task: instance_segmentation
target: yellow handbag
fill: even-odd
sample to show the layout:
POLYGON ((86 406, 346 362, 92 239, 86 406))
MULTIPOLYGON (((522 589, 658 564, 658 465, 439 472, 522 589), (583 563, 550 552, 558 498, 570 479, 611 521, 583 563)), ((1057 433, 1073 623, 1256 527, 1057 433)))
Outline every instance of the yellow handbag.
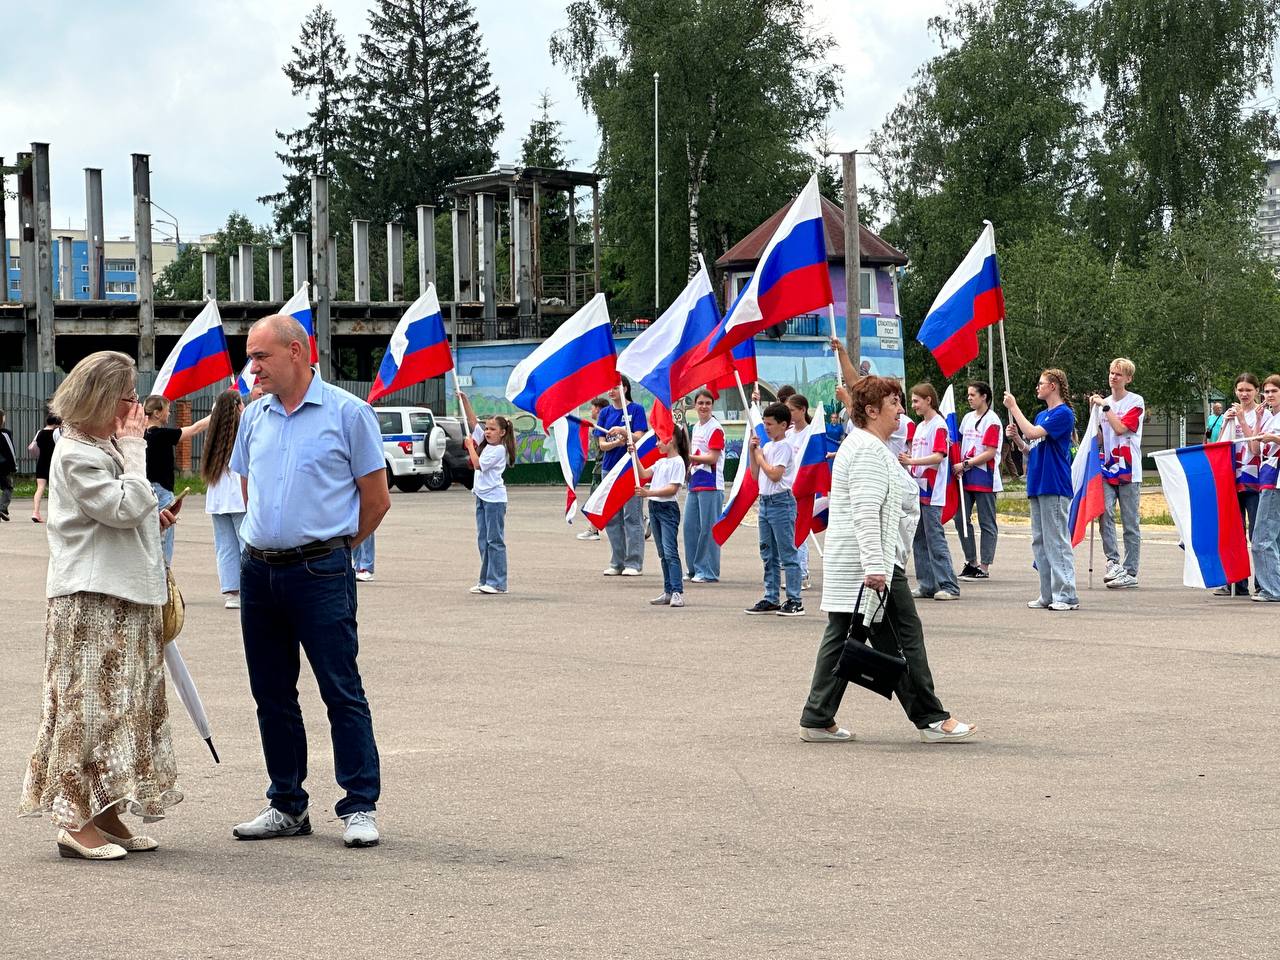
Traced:
POLYGON ((166 567, 167 597, 162 609, 163 629, 163 640, 166 644, 174 640, 180 633, 184 625, 185 611, 185 602, 173 576, 171 569, 166 567))

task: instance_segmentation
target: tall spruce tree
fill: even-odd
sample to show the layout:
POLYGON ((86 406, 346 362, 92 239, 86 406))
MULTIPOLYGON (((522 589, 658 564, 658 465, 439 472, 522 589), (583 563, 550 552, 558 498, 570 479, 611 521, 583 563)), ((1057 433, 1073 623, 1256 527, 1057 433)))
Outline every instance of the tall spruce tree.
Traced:
POLYGON ((366 218, 412 222, 416 204, 444 205, 446 185, 461 176, 487 171, 495 161, 494 143, 502 128, 498 95, 470 0, 376 0, 370 11, 367 33, 363 35, 357 60, 359 81, 352 142, 358 170, 353 180, 353 208, 366 218))
POLYGON ((275 227, 282 232, 307 229, 309 223, 311 175, 324 174, 331 178, 330 196, 332 216, 345 210, 346 176, 351 167, 348 137, 352 95, 349 57, 333 16, 323 5, 317 4, 304 20, 299 41, 293 48, 291 59, 281 68, 292 84, 293 93, 312 101, 306 125, 292 132, 275 132, 285 149, 275 154, 285 168, 285 185, 280 192, 258 198, 260 202, 273 205, 275 227))
POLYGON ((552 57, 572 73, 585 106, 595 113, 602 134, 597 170, 606 178, 603 209, 610 283, 626 309, 649 311, 666 305, 684 285, 701 252, 709 263, 794 195, 814 168, 803 147, 818 131, 838 97, 838 86, 826 57, 835 41, 818 27, 809 0, 674 0, 657 4, 649 0, 578 0, 567 7, 568 25, 552 37, 552 57), (660 170, 660 304, 654 304, 654 72, 660 73, 657 159, 660 170))

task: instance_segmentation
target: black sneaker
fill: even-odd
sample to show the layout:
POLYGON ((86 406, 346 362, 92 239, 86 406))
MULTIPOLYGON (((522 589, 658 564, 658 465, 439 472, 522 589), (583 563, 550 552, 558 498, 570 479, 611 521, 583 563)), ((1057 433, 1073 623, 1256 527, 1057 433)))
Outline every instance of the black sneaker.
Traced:
POLYGON ((958 575, 958 579, 963 580, 973 580, 977 574, 981 573, 980 568, 968 563, 966 563, 963 569, 958 575))
POLYGON ((778 604, 762 599, 752 607, 745 610, 747 614, 753 615, 777 613, 783 608, 778 604))
POLYGON ((806 615, 802 602, 795 600, 787 600, 780 608, 776 610, 776 615, 791 617, 806 615))
POLYGON ((975 568, 970 577, 966 578, 973 581, 990 579, 990 574, 980 568, 975 568))

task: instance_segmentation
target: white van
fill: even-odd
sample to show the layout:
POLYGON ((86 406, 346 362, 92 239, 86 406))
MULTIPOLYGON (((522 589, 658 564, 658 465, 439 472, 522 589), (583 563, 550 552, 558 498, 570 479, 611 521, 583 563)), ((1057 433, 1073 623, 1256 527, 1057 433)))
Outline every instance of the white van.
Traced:
POLYGON ((374 407, 382 438, 388 483, 407 493, 416 492, 424 486, 428 477, 440 473, 447 440, 445 432, 435 423, 434 415, 429 409, 421 407, 374 407))

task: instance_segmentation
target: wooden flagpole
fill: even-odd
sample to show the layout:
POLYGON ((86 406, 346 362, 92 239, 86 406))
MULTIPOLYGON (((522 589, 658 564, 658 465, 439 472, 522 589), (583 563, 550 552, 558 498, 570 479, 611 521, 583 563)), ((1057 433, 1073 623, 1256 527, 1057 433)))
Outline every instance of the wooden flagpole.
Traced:
POLYGON ((626 452, 631 459, 635 481, 638 488, 642 483, 639 470, 638 459, 638 451, 634 451, 632 436, 631 420, 628 407, 629 402, 624 382, 620 376, 618 388, 619 389, 623 418, 626 431, 626 452))

